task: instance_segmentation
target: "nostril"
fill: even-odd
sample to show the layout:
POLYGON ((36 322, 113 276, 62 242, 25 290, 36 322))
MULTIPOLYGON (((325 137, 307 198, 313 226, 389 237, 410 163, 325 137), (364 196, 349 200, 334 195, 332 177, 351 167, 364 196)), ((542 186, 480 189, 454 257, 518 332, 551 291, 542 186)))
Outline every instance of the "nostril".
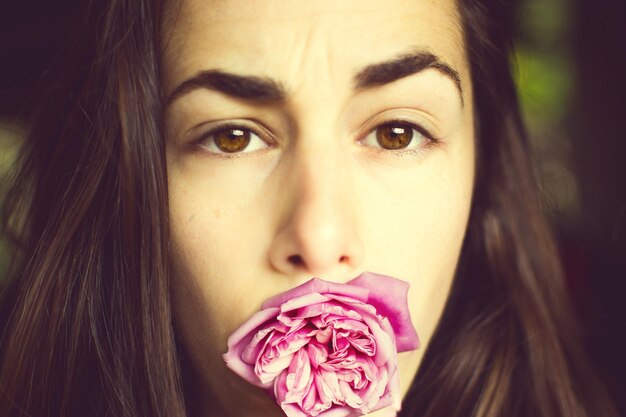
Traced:
POLYGON ((292 255, 288 257, 288 260, 292 265, 297 266, 303 266, 304 264, 304 262, 301 256, 299 255, 292 255))
POLYGON ((340 263, 344 263, 348 261, 348 257, 344 255, 345 256, 341 256, 339 260, 340 263))

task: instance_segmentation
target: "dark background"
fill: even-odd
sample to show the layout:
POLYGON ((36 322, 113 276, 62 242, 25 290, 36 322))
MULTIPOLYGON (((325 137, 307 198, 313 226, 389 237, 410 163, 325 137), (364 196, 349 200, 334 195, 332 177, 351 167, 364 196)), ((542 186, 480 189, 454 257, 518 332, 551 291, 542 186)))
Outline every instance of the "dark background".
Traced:
MULTIPOLYGON (((520 36, 517 51, 513 57, 520 97, 533 142, 537 176, 542 186, 547 213, 556 230, 573 296, 580 314, 588 348, 596 367, 609 386, 622 414, 626 414, 626 228, 626 0, 517 0, 520 36)), ((79 0, 27 0, 0 6, 0 180, 9 168, 41 89, 41 79, 71 36, 80 36, 75 26, 79 0)), ((0 240, 0 279, 6 265, 0 240)))

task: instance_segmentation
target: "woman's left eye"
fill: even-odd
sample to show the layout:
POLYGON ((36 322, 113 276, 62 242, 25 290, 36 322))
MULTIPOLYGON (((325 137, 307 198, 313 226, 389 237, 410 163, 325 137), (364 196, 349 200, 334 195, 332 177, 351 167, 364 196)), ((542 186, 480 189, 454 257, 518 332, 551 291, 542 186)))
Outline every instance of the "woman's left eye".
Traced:
POLYGON ((202 136, 199 142, 203 148, 214 154, 234 154, 247 153, 268 147, 268 144, 250 129, 242 126, 223 126, 212 130, 202 136))
POLYGON ((424 147, 427 143, 433 139, 424 129, 411 123, 398 121, 392 121, 379 125, 365 136, 360 142, 364 145, 375 147, 379 147, 385 150, 392 151, 412 150, 424 147))

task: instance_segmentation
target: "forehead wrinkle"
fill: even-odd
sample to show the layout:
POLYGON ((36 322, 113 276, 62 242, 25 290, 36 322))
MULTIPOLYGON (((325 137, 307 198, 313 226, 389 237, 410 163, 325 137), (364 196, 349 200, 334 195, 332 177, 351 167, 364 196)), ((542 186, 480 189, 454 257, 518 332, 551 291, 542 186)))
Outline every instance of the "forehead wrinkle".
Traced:
POLYGON ((306 29, 301 35, 297 36, 293 47, 296 52, 288 56, 290 70, 287 75, 288 79, 283 81, 288 87, 293 102, 314 101, 316 96, 324 96, 328 91, 337 92, 340 87, 335 72, 339 68, 332 65, 334 55, 331 32, 328 24, 325 25, 321 16, 316 16, 315 21, 308 25, 306 29))
POLYGON ((292 47, 293 53, 287 54, 286 58, 289 62, 289 68, 292 68, 288 75, 290 82, 286 82, 291 85, 290 91, 294 94, 302 89, 302 85, 304 82, 302 75, 307 73, 307 65, 313 50, 311 46, 314 40, 315 33, 315 26, 318 25, 319 18, 316 16, 316 21, 307 25, 306 29, 302 29, 303 33, 297 33, 293 38, 293 43, 292 47))
MULTIPOLYGON (((354 54, 351 50, 345 51, 345 36, 332 36, 346 28, 355 36, 362 32, 369 38, 367 31, 363 32, 370 25, 384 25, 388 22, 387 34, 402 31, 407 32, 406 22, 398 26, 393 21, 415 14, 410 19, 419 21, 420 17, 410 6, 416 3, 406 1, 408 14, 398 9, 389 14, 379 14, 375 8, 365 7, 358 10, 362 18, 357 21, 348 19, 339 25, 331 23, 341 21, 342 10, 327 10, 316 7, 313 3, 303 2, 304 12, 298 17, 283 13, 269 19, 274 27, 281 21, 297 22, 287 36, 278 42, 264 41, 260 47, 246 49, 244 54, 235 54, 247 59, 232 58, 230 52, 225 52, 226 63, 234 63, 233 68, 254 68, 256 73, 278 79, 292 94, 298 94, 300 100, 306 100, 304 92, 336 101, 337 97, 327 95, 346 94, 350 92, 350 76, 367 61, 355 63, 354 68, 346 68, 342 65, 346 58, 343 53, 354 54), (248 57, 255 63, 251 67, 248 57)), ((198 12, 207 4, 200 1, 186 0, 172 7, 180 10, 168 16, 169 37, 176 37, 176 42, 169 42, 172 54, 167 57, 173 69, 168 75, 176 75, 202 62, 195 58, 195 45, 185 47, 183 57, 180 45, 188 44, 191 27, 181 31, 177 28, 172 36, 171 23, 182 26, 193 22, 195 30, 207 22, 198 19, 198 12), (185 7, 186 3, 194 7, 185 7)), ((438 17, 449 16, 449 18, 431 20, 427 25, 444 30, 451 42, 463 44, 459 14, 454 0, 440 2, 438 17)), ((376 44, 371 54, 373 60, 385 50, 405 50, 393 44, 376 44)), ((219 10, 212 10, 210 19, 218 21, 229 20, 230 13, 221 14, 219 10)), ((460 56, 456 55, 451 62, 463 75, 467 74, 460 56)), ((245 22, 259 16, 253 13, 256 7, 243 9, 245 22)), ((368 54, 356 53, 355 58, 359 61, 368 54)), ((203 50, 209 50, 210 44, 200 44, 203 50)), ((218 9, 227 8, 226 3, 219 3, 218 9)), ((209 62, 221 62, 213 55, 209 62)), ((412 44, 420 44, 420 39, 413 39, 412 44)), ((284 8, 288 12, 295 8, 284 8)), ((462 46, 458 52, 465 52, 462 46)), ((268 25, 266 19, 262 25, 268 25)), ((398 38, 393 34, 392 40, 398 38)))

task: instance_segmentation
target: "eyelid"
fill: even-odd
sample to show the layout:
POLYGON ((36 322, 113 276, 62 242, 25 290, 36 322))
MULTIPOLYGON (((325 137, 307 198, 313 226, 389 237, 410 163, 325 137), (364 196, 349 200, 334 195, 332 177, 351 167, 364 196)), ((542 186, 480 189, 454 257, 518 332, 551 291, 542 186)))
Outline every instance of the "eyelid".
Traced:
POLYGON ((415 109, 407 108, 395 108, 382 111, 367 119, 358 130, 360 133, 354 135, 361 140, 378 127, 392 123, 406 124, 415 126, 417 131, 432 141, 439 141, 439 129, 437 129, 436 124, 429 115, 415 109))
POLYGON ((356 143, 381 156, 406 157, 417 157, 421 156, 433 147, 437 147, 442 143, 440 123, 429 114, 423 111, 409 107, 399 107, 386 109, 375 114, 362 123, 358 131, 354 136, 356 138, 356 143), (375 135, 377 130, 382 127, 396 124, 402 125, 415 131, 421 138, 413 137, 411 141, 407 147, 398 149, 386 149, 378 143, 374 144, 370 144, 366 143, 370 135, 375 135))
POLYGON ((428 140, 433 141, 437 140, 431 132, 426 128, 418 122, 403 120, 405 119, 390 119, 376 125, 368 134, 371 133, 380 127, 397 125, 401 125, 410 127, 415 130, 424 137, 428 140))
POLYGON ((429 148, 438 144, 438 140, 434 138, 421 126, 413 122, 409 122, 398 120, 388 120, 377 125, 367 132, 359 139, 357 141, 360 145, 370 148, 377 153, 397 156, 414 155, 419 155, 423 153, 429 148), (378 145, 365 144, 366 140, 372 135, 375 135, 377 130, 386 126, 394 126, 394 125, 408 128, 417 132, 421 137, 420 139, 416 139, 412 135, 410 143, 406 147, 397 149, 387 149, 378 145))
POLYGON ((237 119, 227 119, 225 120, 212 122, 202 126, 202 132, 195 135, 191 145, 200 147, 205 152, 219 157, 228 158, 236 158, 246 154, 257 152, 258 150, 247 151, 248 145, 243 151, 230 153, 227 152, 211 150, 200 144, 214 134, 221 131, 231 129, 239 129, 248 131, 265 143, 267 149, 271 147, 275 144, 275 139, 268 129, 263 126, 258 122, 253 120, 237 119))

